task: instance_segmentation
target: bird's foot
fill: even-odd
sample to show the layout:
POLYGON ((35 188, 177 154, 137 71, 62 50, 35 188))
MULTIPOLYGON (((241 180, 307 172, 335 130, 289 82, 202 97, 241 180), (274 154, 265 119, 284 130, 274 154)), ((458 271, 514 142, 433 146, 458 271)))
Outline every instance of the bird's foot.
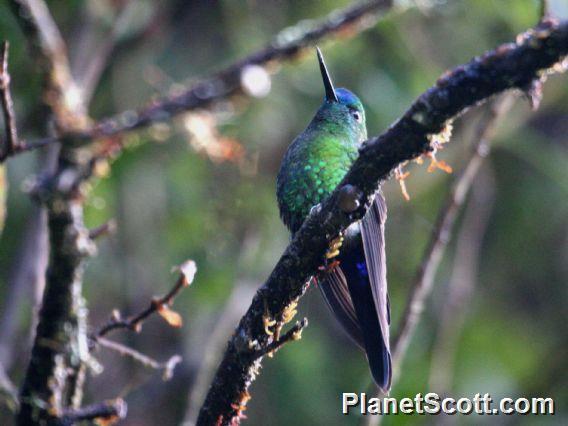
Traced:
POLYGON ((338 256, 344 240, 344 238, 343 234, 340 234, 339 236, 332 240, 328 249, 324 257, 328 260, 332 259, 338 256))
POLYGON ((318 270, 324 273, 328 273, 332 271, 337 267, 340 265, 340 261, 336 259, 329 261, 331 260, 326 259, 326 261, 324 265, 319 267, 318 270))

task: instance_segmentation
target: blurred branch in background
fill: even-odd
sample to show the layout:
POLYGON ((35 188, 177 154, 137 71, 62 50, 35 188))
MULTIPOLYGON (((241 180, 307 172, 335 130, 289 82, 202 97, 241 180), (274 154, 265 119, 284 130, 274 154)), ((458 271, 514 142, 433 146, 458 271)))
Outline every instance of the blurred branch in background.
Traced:
MULTIPOLYGON (((434 229, 409 293, 398 331, 393 341, 392 348, 394 371, 392 384, 396 383, 406 351, 419 322, 427 300, 433 289, 435 276, 453 232, 454 224, 471 188, 475 181, 484 159, 489 155, 489 145, 499 120, 512 106, 514 99, 514 94, 507 94, 491 103, 476 125, 471 144, 471 154, 463 171, 455 178, 453 186, 439 212, 434 229)), ((382 417, 378 415, 365 417, 364 423, 369 426, 375 426, 380 424, 382 417)), ((474 237, 481 241, 483 234, 474 237)), ((459 259, 460 253, 456 253, 456 259, 459 259)), ((483 227, 475 230, 483 231, 483 227)), ((448 299, 445 303, 451 303, 448 299)))
MULTIPOLYGON (((70 70, 65 44, 45 4, 40 0, 12 0, 11 5, 41 67, 45 89, 44 99, 55 122, 55 134, 51 138, 27 144, 42 146, 57 140, 62 142, 56 170, 51 170, 39 179, 33 194, 49 211, 50 258, 46 289, 31 360, 22 390, 22 406, 19 422, 25 424, 38 419, 48 422, 73 422, 102 416, 108 406, 101 403, 80 408, 85 369, 90 360, 88 336, 86 332, 86 311, 82 294, 82 272, 86 258, 94 251, 93 238, 97 235, 83 225, 83 207, 89 183, 107 166, 106 159, 122 148, 120 137, 126 131, 169 119, 179 112, 210 106, 216 100, 239 93, 249 96, 261 96, 257 82, 270 82, 269 73, 276 62, 295 58, 308 46, 328 36, 352 35, 372 25, 380 12, 392 7, 392 1, 371 1, 354 5, 317 22, 302 22, 281 32, 272 44, 189 88, 150 104, 138 112, 128 111, 93 124, 87 113, 90 98, 95 89, 129 5, 119 12, 108 40, 101 45, 99 53, 85 68, 89 73, 79 76, 70 70), (102 137, 102 144, 94 144, 96 137, 102 137)), ((200 423, 227 423, 240 418, 250 396, 247 390, 258 372, 262 357, 287 341, 296 339, 305 323, 299 323, 280 338, 271 329, 279 330, 292 319, 298 299, 305 292, 308 278, 317 272, 330 240, 341 230, 362 216, 379 182, 389 177, 395 167, 409 160, 436 150, 446 136, 451 120, 468 108, 495 94, 511 88, 524 89, 535 106, 539 102, 541 83, 547 73, 564 69, 556 63, 565 55, 568 44, 568 23, 548 21, 518 37, 517 42, 504 45, 445 75, 412 105, 408 112, 384 134, 367 142, 349 174, 330 199, 314 212, 285 253, 265 285, 259 291, 233 337, 200 414, 200 423), (354 205, 354 211, 341 210, 340 205, 354 205), (341 201, 351 196, 350 204, 341 201)), ((158 310, 168 322, 179 323, 182 317, 158 302, 147 315, 158 310)), ((119 418, 125 414, 125 402, 111 408, 119 418)), ((128 328, 136 328, 130 318, 123 320, 117 317, 116 321, 128 328)), ((216 351, 222 330, 209 342, 216 351)), ((38 261, 34 271, 43 273, 45 264, 38 261)), ((229 302, 225 319, 233 318, 232 307, 229 302)), ((409 323, 407 335, 416 325, 409 323)), ((204 367, 214 362, 207 358, 204 367)), ((41 240, 43 230, 35 236, 41 240)))
MULTIPOLYGON (((57 141, 62 137, 70 137, 85 144, 90 143, 93 138, 115 135, 147 126, 153 123, 167 121, 177 114, 192 110, 206 108, 212 103, 240 92, 252 96, 258 96, 257 82, 267 80, 258 78, 258 74, 262 73, 269 79, 268 74, 264 67, 274 66, 279 62, 293 59, 299 56, 304 49, 330 36, 353 35, 370 27, 378 20, 380 13, 389 9, 392 5, 392 0, 374 0, 356 4, 340 11, 334 11, 326 18, 313 22, 308 27, 305 21, 295 27, 284 29, 269 45, 222 70, 211 77, 205 79, 169 97, 150 102, 147 106, 136 111, 132 110, 119 113, 112 117, 100 120, 87 131, 71 131, 69 135, 64 132, 60 137, 31 142, 21 149, 26 151, 57 141), (256 77, 251 81, 250 75, 253 70, 256 77)), ((87 87, 83 88, 84 94, 75 93, 75 97, 93 94, 94 82, 87 81, 87 87)), ((103 65, 93 62, 92 79, 99 76, 103 65)), ((108 58, 108 46, 102 46, 99 53, 101 59, 108 58)), ((56 60, 60 57, 54 54, 61 49, 52 48, 46 56, 56 60)), ((117 32, 121 22, 121 17, 128 13, 128 6, 125 6, 124 15, 121 14, 116 24, 117 32)), ((115 32, 113 32, 110 41, 114 40, 115 32)), ((64 70, 68 67, 62 66, 64 70)))
POLYGON ((327 18, 307 24, 304 20, 295 27, 285 29, 275 37, 273 42, 256 52, 244 58, 215 74, 171 96, 154 101, 137 111, 126 111, 109 118, 100 120, 90 132, 97 137, 108 136, 143 127, 153 123, 170 120, 173 116, 182 112, 207 107, 213 102, 243 91, 250 96, 255 96, 257 91, 253 84, 264 79, 255 78, 251 83, 247 76, 251 71, 268 73, 263 67, 270 67, 279 62, 296 58, 307 48, 328 37, 348 34, 353 35, 372 26, 378 20, 380 13, 389 9, 393 4, 393 0, 374 0, 357 3, 340 11, 333 11, 327 18))
POLYGON ((61 418, 61 425, 71 425, 80 422, 88 421, 91 423, 103 425, 112 425, 117 421, 125 418, 127 413, 127 404, 120 398, 112 400, 106 401, 90 405, 77 409, 70 409, 65 411, 61 418))
POLYGON ((91 99, 93 93, 97 86, 103 72, 109 61, 109 59, 117 44, 120 36, 126 26, 131 15, 136 7, 136 1, 126 0, 121 2, 117 2, 116 9, 116 14, 108 31, 105 38, 102 42, 91 55, 84 55, 85 59, 84 64, 80 62, 74 66, 74 71, 77 77, 78 84, 81 88, 82 96, 87 99, 91 99))
MULTIPOLYGON (((56 422, 65 410, 78 409, 81 403, 87 362, 89 357, 86 330, 86 311, 82 291, 82 276, 85 260, 95 249, 83 223, 82 194, 76 183, 85 175, 82 169, 87 159, 72 148, 63 146, 59 155, 57 170, 54 177, 50 176, 38 185, 42 193, 41 200, 47 208, 50 248, 50 255, 46 278, 46 284, 30 361, 22 387, 18 424, 29 424, 33 422, 56 422)), ((71 75, 64 42, 45 4, 39 0, 13 0, 10 4, 19 23, 41 67, 44 81, 44 101, 51 111, 58 131, 82 131, 89 121, 86 112, 86 106, 71 75)))
POLYGON ((17 389, 8 376, 1 362, 0 364, 0 405, 4 405, 11 411, 16 412, 18 408, 19 404, 17 393, 17 389))
MULTIPOLYGON (((115 38, 111 36, 107 45, 102 47, 99 63, 93 63, 87 81, 87 90, 83 92, 72 76, 65 44, 44 2, 40 0, 13 0, 10 4, 43 70, 45 92, 44 99, 54 118, 58 135, 44 140, 22 145, 22 151, 46 145, 51 140, 59 140, 62 135, 66 135, 59 157, 56 171, 38 183, 35 194, 48 208, 51 253, 47 275, 46 286, 30 363, 22 389, 22 405, 18 420, 21 425, 34 420, 54 421, 68 411, 68 404, 78 411, 81 403, 85 369, 89 355, 86 343, 86 312, 82 295, 82 273, 86 257, 93 253, 95 247, 83 222, 84 183, 96 174, 98 158, 75 148, 77 139, 72 135, 84 135, 90 120, 86 112, 89 99, 115 38), (41 401, 49 401, 47 406, 41 401)), ((338 15, 307 32, 300 38, 260 54, 263 62, 294 55, 303 43, 319 39, 325 35, 359 23, 375 9, 389 5, 384 1, 374 1, 349 9, 340 20, 338 15)), ((16 146, 7 144, 6 155, 16 153, 16 146)), ((164 317, 173 318, 173 313, 164 309, 158 309, 164 317)), ((15 131, 15 118, 12 113, 8 128, 15 131)), ((200 90, 190 95, 201 99, 195 106, 202 105, 200 90)), ((236 70, 251 65, 245 61, 236 70)), ((209 89, 206 84, 201 89, 209 89)), ((7 114, 12 111, 6 107, 7 114)))
POLYGON ((9 45, 8 41, 4 41, 0 53, 0 100, 2 108, 5 130, 5 139, 3 143, 0 143, 0 162, 10 155, 12 155, 18 148, 18 139, 15 115, 13 102, 10 89, 10 76, 8 70, 8 53, 9 45))
POLYGON ((438 315, 438 327, 437 336, 433 350, 430 376, 429 389, 441 395, 446 395, 453 390, 453 378, 455 371, 455 356, 462 327, 469 312, 468 306, 472 299, 472 295, 477 283, 481 250, 492 210, 495 196, 495 183, 490 168, 486 165, 482 171, 476 177, 471 190, 471 195, 464 213, 463 223, 457 237, 456 249, 453 259, 453 267, 450 279, 442 291, 445 296, 438 315))
MULTIPOLYGON (((229 344, 199 415, 197 425, 228 424, 239 419, 249 397, 248 389, 257 375, 264 349, 271 344, 273 338, 266 330, 266 324, 275 322, 280 327, 291 319, 289 313, 306 290, 309 278, 317 272, 331 240, 351 224, 362 217, 380 182, 388 178, 399 165, 436 149, 446 136, 448 124, 468 108, 492 96, 512 88, 527 90, 531 98, 539 98, 540 83, 548 70, 561 61, 568 52, 568 22, 546 21, 518 36, 515 43, 507 43, 443 75, 435 85, 416 100, 405 114, 383 134, 366 142, 360 150, 360 155, 332 195, 311 213, 282 256, 268 279, 255 296, 247 312, 240 322, 229 344), (353 198, 349 204, 356 206, 354 211, 345 211, 340 208, 341 202, 347 195, 353 198)), ((426 257, 438 262, 447 232, 453 223, 458 206, 462 202, 483 154, 483 145, 473 157, 480 156, 465 171, 463 181, 453 188, 448 206, 444 210, 426 257)), ((432 268, 427 266, 433 261, 427 260, 421 269, 408 303, 399 335, 394 344, 394 359, 399 360, 406 348, 410 335, 414 329, 424 298, 431 287, 427 280, 432 280, 432 268)), ((557 71, 563 71, 565 66, 557 66, 557 71)))
MULTIPOLYGON (((451 190, 438 215, 435 227, 431 235, 430 240, 410 290, 398 332, 393 341, 392 349, 394 370, 393 383, 395 383, 400 372, 402 362, 410 341, 420 320, 427 298, 432 292, 435 276, 451 237, 455 222, 471 188, 475 181, 483 161, 489 153, 489 145, 499 118, 509 110, 514 100, 514 95, 508 93, 492 103, 477 124, 474 132, 471 152, 468 162, 462 172, 456 177, 451 190)), ((381 416, 367 416, 364 423, 370 426, 380 424, 381 416)), ((484 233, 476 236, 481 242, 484 233)), ((456 253, 456 258, 460 260, 460 253, 456 253)), ((447 300, 448 305, 452 302, 447 300)))
POLYGON ((138 351, 132 348, 122 344, 102 337, 98 337, 96 343, 103 347, 114 351, 123 356, 128 357, 148 368, 156 370, 162 371, 162 377, 164 381, 170 380, 172 378, 174 369, 182 360, 181 356, 177 355, 173 355, 166 362, 159 362, 149 356, 138 351))
POLYGON ((99 338, 104 336, 113 330, 124 329, 128 329, 136 332, 140 332, 144 321, 149 317, 155 313, 161 316, 171 325, 179 328, 182 324, 181 316, 169 308, 173 303, 175 298, 183 288, 190 286, 194 279, 197 269, 195 262, 191 260, 188 260, 174 269, 180 272, 180 275, 172 289, 165 295, 159 298, 153 298, 149 306, 139 313, 131 317, 126 318, 122 318, 120 312, 115 310, 110 321, 101 327, 96 333, 91 336, 92 340, 96 343, 99 338))
POLYGON ((504 96, 493 104, 477 126, 471 156, 466 166, 460 175, 456 178, 452 188, 438 216, 434 230, 409 294, 398 332, 393 341, 392 353, 395 370, 394 379, 396 379, 409 343, 423 312, 426 299, 432 291, 435 275, 451 237, 452 231, 460 209, 465 201, 468 193, 484 159, 489 154, 489 143, 492 138, 497 121, 511 106, 513 102, 513 95, 509 94, 504 96))
POLYGON ((242 240, 239 257, 237 263, 237 268, 240 272, 241 278, 237 279, 227 300, 221 312, 214 320, 213 328, 200 333, 195 341, 201 343, 192 345, 189 363, 192 367, 195 377, 190 385, 184 422, 185 426, 195 424, 201 404, 204 399, 217 366, 221 359, 227 339, 234 329, 234 325, 243 314, 248 304, 256 290, 255 283, 252 278, 246 278, 250 273, 250 261, 254 262, 259 254, 259 235, 253 230, 248 230, 242 240))

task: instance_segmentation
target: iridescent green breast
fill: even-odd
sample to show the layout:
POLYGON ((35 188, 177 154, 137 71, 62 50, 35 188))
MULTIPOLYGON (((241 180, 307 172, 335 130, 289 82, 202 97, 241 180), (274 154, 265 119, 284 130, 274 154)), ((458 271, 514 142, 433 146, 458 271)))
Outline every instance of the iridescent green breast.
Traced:
POLYGON ((284 222, 293 233, 297 231, 309 213, 311 208, 319 203, 329 196, 342 179, 358 155, 358 147, 361 137, 347 127, 328 123, 312 122, 305 132, 295 139, 285 155, 277 180, 277 196, 281 215, 284 222))

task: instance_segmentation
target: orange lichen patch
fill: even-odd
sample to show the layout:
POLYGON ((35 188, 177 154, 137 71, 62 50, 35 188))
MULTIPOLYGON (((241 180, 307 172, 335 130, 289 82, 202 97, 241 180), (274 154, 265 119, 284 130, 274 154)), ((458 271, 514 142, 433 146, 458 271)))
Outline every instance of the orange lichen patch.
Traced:
POLYGON ((272 336, 274 335, 274 330, 273 332, 270 328, 276 325, 276 321, 273 319, 267 314, 265 314, 262 319, 263 319, 263 324, 264 330, 267 335, 272 336))
POLYGON ((95 155, 102 158, 113 159, 117 157, 124 147, 126 138, 120 135, 118 136, 107 137, 99 139, 98 143, 95 150, 95 155))
POLYGON ((451 166, 444 161, 442 160, 437 160, 434 152, 427 154, 431 161, 430 166, 429 164, 427 171, 430 173, 436 170, 437 169, 441 170, 449 174, 453 172, 453 170, 451 166))
POLYGON ((115 424, 119 421, 121 420, 120 416, 110 416, 112 417, 101 418, 95 419, 94 422, 97 426, 110 426, 115 424))
POLYGON ((286 324, 290 322, 294 317, 297 313, 297 307, 298 303, 297 299, 293 301, 284 309, 282 316, 282 320, 283 324, 286 324))
POLYGON ((409 201, 410 199, 408 192, 406 187, 405 180, 410 174, 410 172, 403 172, 402 165, 399 165, 395 170, 395 177, 396 179, 399 183, 401 190, 402 194, 406 201, 409 201))
POLYGON ((249 392, 245 390, 240 396, 240 402, 231 404, 231 408, 236 409, 236 416, 232 419, 231 424, 240 424, 240 419, 246 419, 246 415, 244 415, 244 412, 247 408, 247 402, 252 398, 249 392))
POLYGON ((182 318, 180 314, 174 311, 166 305, 162 304, 157 309, 158 314, 171 326, 176 328, 180 328, 182 326, 183 322, 182 318))
POLYGON ((441 149, 443 145, 449 142, 452 136, 453 126, 451 122, 447 122, 443 129, 439 133, 433 134, 429 134, 427 137, 430 142, 431 147, 435 150, 441 149))

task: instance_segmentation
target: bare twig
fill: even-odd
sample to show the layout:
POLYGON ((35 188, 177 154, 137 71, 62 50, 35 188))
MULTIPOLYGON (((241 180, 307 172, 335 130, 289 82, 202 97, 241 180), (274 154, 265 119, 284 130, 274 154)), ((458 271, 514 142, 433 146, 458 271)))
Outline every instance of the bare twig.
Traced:
POLYGON ((63 414, 58 422, 61 425, 71 425, 80 422, 89 421, 98 424, 102 424, 109 425, 113 424, 117 421, 125 418, 127 413, 127 404, 122 398, 113 399, 76 409, 66 410, 63 414))
POLYGON ((295 58, 307 47, 312 46, 317 42, 328 36, 347 33, 354 34, 369 27, 377 21, 379 12, 389 9, 392 5, 392 0, 373 0, 355 4, 339 12, 335 11, 326 18, 308 25, 304 20, 301 27, 287 29, 275 37, 274 41, 263 48, 219 72, 212 77, 201 81, 178 94, 155 101, 137 111, 127 111, 98 122, 91 133, 97 136, 108 136, 143 127, 155 122, 169 120, 172 116, 182 112, 204 107, 215 101, 222 99, 241 91, 243 83, 243 72, 252 66, 266 66, 274 62, 295 58))
MULTIPOLYGON (((67 56, 67 49, 59 30, 49 11, 47 6, 43 0, 11 0, 10 5, 31 47, 35 57, 40 65, 43 73, 45 90, 44 101, 52 111, 59 129, 78 132, 83 131, 88 121, 85 111, 85 107, 71 73, 67 56)), ((36 143, 32 143, 29 147, 35 147, 36 143)))
MULTIPOLYGON (((506 44, 447 73, 415 102, 405 114, 383 134, 366 142, 360 150, 360 155, 331 196, 310 214, 278 262, 265 284, 260 288, 230 341, 199 415, 198 425, 227 424, 238 419, 244 397, 257 374, 260 361, 256 356, 257 350, 252 342, 256 341, 261 348, 271 344, 273 337, 265 332, 264 324, 267 315, 276 321, 282 320, 289 306, 304 294, 310 278, 318 269, 331 240, 348 226, 363 216, 380 182, 388 177, 399 164, 429 152, 433 149, 431 144, 450 122, 468 108, 510 88, 524 88, 561 60, 568 52, 568 22, 545 21, 537 27, 518 36, 516 43, 506 44), (357 189, 360 208, 351 213, 341 210, 339 199, 346 184, 357 189)), ((460 186, 455 193, 459 196, 464 188, 460 186)))
POLYGON ((299 340, 301 337, 303 329, 308 326, 308 322, 307 318, 305 318, 297 323, 291 328, 282 336, 278 340, 274 340, 269 344, 265 347, 260 350, 258 354, 262 356, 267 354, 270 355, 274 353, 279 349, 285 344, 291 341, 299 340))
POLYGON ((90 230, 89 231, 89 238, 93 240, 97 239, 103 236, 115 234, 116 230, 116 226, 117 228, 116 222, 113 218, 99 226, 90 230))
POLYGON ((87 99, 91 98, 99 80, 101 75, 105 68, 109 58, 115 47, 119 36, 127 23, 130 16, 134 9, 138 7, 137 2, 131 0, 127 0, 117 5, 118 11, 110 29, 101 45, 97 47, 93 54, 88 55, 90 61, 86 64, 84 72, 79 72, 77 84, 81 87, 82 95, 87 99))
POLYGON ((2 48, 0 54, 0 101, 3 114, 5 129, 6 139, 3 147, 0 143, 0 162, 15 152, 19 147, 16 121, 13 102, 10 90, 10 76, 8 72, 8 53, 9 45, 8 41, 3 41, 2 48))
POLYGON ((97 337, 96 343, 108 349, 110 349, 122 355, 133 359, 148 368, 163 371, 162 377, 164 381, 170 380, 173 375, 173 371, 177 364, 179 364, 182 360, 181 356, 177 355, 170 357, 170 359, 164 362, 160 362, 132 348, 117 342, 112 341, 102 337, 97 337))
POLYGON ((147 308, 136 315, 122 319, 119 313, 115 312, 109 322, 101 327, 92 337, 96 340, 114 330, 121 329, 129 329, 138 332, 141 330, 142 324, 148 317, 155 313, 161 313, 163 316, 163 311, 167 306, 171 306, 175 298, 182 289, 190 285, 193 281, 196 271, 196 267, 195 262, 188 260, 177 268, 180 272, 180 275, 172 289, 163 297, 153 299, 147 308))

